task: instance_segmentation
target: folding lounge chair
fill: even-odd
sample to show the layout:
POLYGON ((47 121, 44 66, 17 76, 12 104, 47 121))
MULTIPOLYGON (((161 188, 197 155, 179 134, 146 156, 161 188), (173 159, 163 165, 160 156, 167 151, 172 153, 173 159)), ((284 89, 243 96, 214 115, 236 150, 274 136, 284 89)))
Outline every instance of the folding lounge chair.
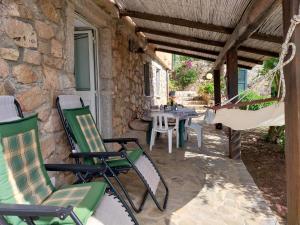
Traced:
MULTIPOLYGON (((106 175, 107 168, 102 165, 95 166, 71 164, 44 164, 42 157, 38 135, 37 116, 35 115, 29 117, 7 122, 0 121, 0 225, 21 225, 25 224, 32 225, 79 225, 128 224, 138 224, 135 218, 126 204, 119 196, 115 189, 114 189, 106 175), (104 177, 105 181, 76 184, 67 186, 57 190, 52 184, 46 170, 51 171, 69 171, 76 174, 81 173, 104 177)), ((18 107, 16 107, 15 115, 19 116, 18 107)), ((0 95, 0 103, 4 98, 0 95)), ((9 116, 13 116, 13 111, 11 111, 9 116)))
POLYGON ((20 106, 13 96, 0 96, 0 120, 1 122, 15 120, 23 117, 23 114, 20 106))
POLYGON ((154 163, 148 155, 141 147, 136 138, 128 138, 102 139, 91 114, 88 107, 85 107, 81 98, 75 95, 62 95, 57 98, 56 102, 59 114, 61 118, 72 152, 71 157, 75 158, 76 162, 80 164, 80 159, 83 159, 84 163, 93 164, 97 165, 103 163, 108 166, 109 171, 113 172, 109 176, 114 177, 128 200, 133 209, 137 212, 141 211, 148 195, 150 195, 158 208, 162 211, 165 209, 168 199, 168 188, 163 178, 154 163), (132 168, 144 184, 146 188, 142 201, 138 207, 134 204, 126 189, 117 176, 113 175, 127 172, 132 168), (121 146, 119 157, 110 157, 105 154, 109 153, 104 143, 117 143, 121 146), (162 205, 159 203, 155 195, 160 181, 161 181, 165 189, 165 195, 162 205), (127 149, 127 144, 131 142, 137 144, 137 149, 127 149))

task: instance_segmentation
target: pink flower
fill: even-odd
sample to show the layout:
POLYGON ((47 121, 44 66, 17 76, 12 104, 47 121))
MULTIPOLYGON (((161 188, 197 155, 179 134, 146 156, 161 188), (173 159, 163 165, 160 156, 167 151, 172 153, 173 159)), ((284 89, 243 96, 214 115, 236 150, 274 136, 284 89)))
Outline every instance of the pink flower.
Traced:
POLYGON ((186 61, 186 64, 187 68, 191 69, 192 67, 192 62, 193 61, 190 60, 186 61))

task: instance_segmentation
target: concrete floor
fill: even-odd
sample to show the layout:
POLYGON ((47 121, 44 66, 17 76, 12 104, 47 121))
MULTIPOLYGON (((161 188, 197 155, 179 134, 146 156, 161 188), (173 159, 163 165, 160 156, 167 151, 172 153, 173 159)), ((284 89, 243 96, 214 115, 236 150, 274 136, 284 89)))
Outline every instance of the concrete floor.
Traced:
MULTIPOLYGON (((185 148, 180 149, 176 149, 173 143, 173 154, 167 154, 167 137, 162 137, 156 141, 155 147, 150 154, 162 173, 170 189, 170 195, 167 209, 163 212, 159 211, 150 197, 148 198, 143 211, 136 215, 140 224, 175 225, 252 225, 271 225, 280 224, 277 220, 276 216, 271 211, 244 165, 242 161, 235 161, 231 160, 227 157, 228 151, 227 139, 223 131, 216 131, 213 126, 205 126, 204 127, 204 138, 202 150, 197 149, 195 136, 191 135, 190 139, 185 148)), ((135 197, 135 201, 139 201, 144 189, 135 177, 135 175, 130 173, 129 175, 122 175, 122 179, 130 191, 135 197)), ((144 150, 149 151, 146 145, 144 150)))

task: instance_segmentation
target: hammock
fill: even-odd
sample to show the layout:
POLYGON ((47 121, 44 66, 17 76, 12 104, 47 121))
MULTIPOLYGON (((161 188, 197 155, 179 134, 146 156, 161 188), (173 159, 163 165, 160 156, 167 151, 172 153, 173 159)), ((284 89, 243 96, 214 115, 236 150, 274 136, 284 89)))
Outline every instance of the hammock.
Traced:
MULTIPOLYGON (((278 96, 279 102, 261 109, 255 111, 235 109, 233 108, 239 106, 239 104, 244 103, 243 105, 250 105, 254 102, 245 103, 240 101, 247 96, 251 89, 250 88, 243 92, 226 101, 223 105, 212 107, 206 107, 208 108, 205 114, 205 122, 212 124, 221 123, 235 130, 243 130, 266 126, 281 126, 285 124, 284 110, 285 84, 284 78, 283 67, 293 60, 296 52, 296 48, 295 44, 290 42, 292 35, 297 24, 300 23, 300 15, 295 15, 291 20, 290 26, 284 42, 282 46, 282 49, 277 66, 271 70, 264 76, 258 76, 253 80, 252 86, 257 86, 257 83, 260 83, 264 80, 268 80, 270 81, 269 85, 270 87, 276 75, 276 73, 279 69, 280 75, 280 79, 278 89, 278 96), (290 47, 292 51, 290 56, 286 61, 285 58, 288 53, 290 47), (236 99, 238 99, 237 104, 231 102, 236 99)), ((267 99, 261 101, 265 103, 267 99)))
POLYGON ((284 109, 284 102, 280 102, 255 111, 223 108, 218 110, 216 114, 211 110, 207 110, 205 117, 205 121, 210 124, 221 123, 228 127, 229 127, 235 130, 243 130, 250 129, 258 127, 271 126, 281 126, 285 124, 284 109))

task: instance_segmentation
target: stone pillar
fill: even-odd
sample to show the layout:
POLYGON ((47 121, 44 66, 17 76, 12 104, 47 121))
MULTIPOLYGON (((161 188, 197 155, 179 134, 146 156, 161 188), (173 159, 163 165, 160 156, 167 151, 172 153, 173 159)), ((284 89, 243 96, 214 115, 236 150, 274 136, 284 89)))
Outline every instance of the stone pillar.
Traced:
POLYGON ((99 86, 97 96, 99 96, 100 114, 101 131, 102 135, 106 138, 112 137, 113 133, 112 123, 113 111, 113 92, 114 84, 113 86, 112 63, 112 41, 111 30, 107 28, 103 28, 99 33, 99 67, 101 68, 99 72, 99 86))

